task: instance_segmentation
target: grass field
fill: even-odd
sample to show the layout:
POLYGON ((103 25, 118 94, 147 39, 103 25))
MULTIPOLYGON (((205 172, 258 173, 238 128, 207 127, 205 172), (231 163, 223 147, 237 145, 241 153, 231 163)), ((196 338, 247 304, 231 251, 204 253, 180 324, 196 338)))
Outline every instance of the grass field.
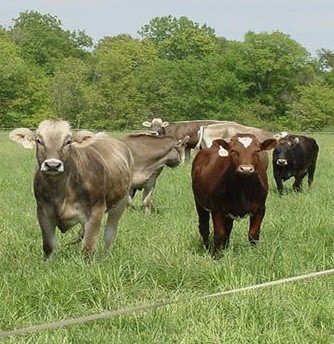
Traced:
MULTIPOLYGON (((58 246, 52 261, 44 262, 42 258, 41 237, 35 213, 35 201, 32 194, 32 180, 35 163, 34 152, 26 150, 8 140, 8 133, 2 132, 0 136, 0 155, 1 159, 0 178, 0 280, 0 331, 126 307, 152 303, 159 300, 178 300, 255 284, 314 271, 328 269, 334 267, 334 193, 333 189, 334 169, 334 136, 329 134, 314 135, 320 145, 320 154, 313 187, 298 194, 290 192, 292 181, 285 183, 286 192, 281 198, 275 190, 271 167, 269 173, 270 190, 267 201, 267 211, 262 227, 260 242, 256 248, 251 248, 247 240, 248 219, 235 223, 229 247, 217 262, 203 249, 197 226, 197 222, 191 189, 190 164, 173 169, 165 169, 158 180, 154 196, 155 213, 146 217, 140 209, 140 193, 136 197, 135 209, 127 209, 121 220, 117 238, 109 256, 103 257, 102 234, 95 260, 91 263, 85 263, 79 246, 67 245, 77 237, 79 228, 75 228, 64 235, 57 231, 58 246)), ((209 300, 181 303, 145 313, 120 316, 112 319, 95 321, 60 329, 4 339, 3 343, 58 343, 199 343, 334 343, 334 276, 330 275, 293 283, 209 300)))

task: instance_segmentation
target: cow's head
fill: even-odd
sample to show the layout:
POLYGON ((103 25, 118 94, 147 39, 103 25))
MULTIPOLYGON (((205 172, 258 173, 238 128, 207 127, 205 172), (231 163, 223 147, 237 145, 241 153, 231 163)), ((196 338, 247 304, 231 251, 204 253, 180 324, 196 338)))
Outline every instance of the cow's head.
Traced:
POLYGON ((257 169, 260 159, 259 153, 262 151, 267 150, 273 149, 278 142, 274 139, 268 139, 262 142, 259 141, 254 135, 250 134, 238 134, 229 139, 224 139, 214 140, 212 146, 219 148, 218 150, 218 154, 223 157, 228 157, 232 166, 233 166, 236 172, 241 175, 249 175, 255 173, 257 169))
POLYGON ((72 145, 83 146, 90 144, 95 139, 94 134, 88 131, 82 131, 74 134, 71 130, 68 122, 59 120, 55 121, 50 120, 42 121, 35 132, 25 128, 14 129, 10 134, 10 138, 14 141, 23 145, 24 148, 32 149, 32 148, 36 147, 36 157, 41 171, 47 175, 58 175, 64 172, 65 168, 66 162, 71 153, 71 149, 72 145))
POLYGON ((142 125, 149 128, 153 131, 157 132, 160 136, 161 135, 164 133, 164 128, 168 126, 169 124, 169 122, 163 122, 161 118, 155 118, 150 122, 146 121, 142 123, 142 125))
POLYGON ((168 160, 166 161, 166 165, 169 167, 175 167, 179 165, 180 163, 184 163, 185 159, 185 148, 187 143, 189 139, 189 135, 186 135, 181 141, 181 139, 175 142, 173 149, 169 152, 168 156, 168 160))
POLYGON ((279 140, 273 152, 273 163, 278 166, 283 167, 288 165, 289 163, 290 158, 289 157, 294 148, 298 146, 299 142, 299 138, 295 136, 291 135, 289 135, 279 140))

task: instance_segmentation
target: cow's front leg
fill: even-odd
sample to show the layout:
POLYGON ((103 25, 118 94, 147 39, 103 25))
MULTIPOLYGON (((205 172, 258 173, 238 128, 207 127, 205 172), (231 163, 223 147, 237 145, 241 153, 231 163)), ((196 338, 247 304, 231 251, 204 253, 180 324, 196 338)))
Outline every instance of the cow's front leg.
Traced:
POLYGON ((90 253, 94 251, 95 250, 99 232, 103 215, 105 210, 105 206, 97 206, 91 210, 91 213, 89 218, 87 222, 85 223, 84 228, 84 234, 82 243, 84 252, 86 253, 90 253))
POLYGON ((265 206, 256 213, 250 216, 250 223, 248 235, 249 242, 254 245, 256 244, 259 239, 260 235, 260 230, 261 224, 265 214, 265 206))
POLYGON ((279 194, 282 195, 283 193, 283 183, 281 178, 279 174, 280 173, 278 173, 274 171, 274 178, 276 183, 277 189, 279 194))
POLYGON ((152 210, 152 197, 156 182, 157 175, 155 174, 153 174, 147 181, 145 184, 143 192, 143 205, 145 213, 146 214, 151 214, 152 210))
POLYGON ((304 174, 302 174, 295 177, 295 180, 292 187, 294 191, 299 192, 301 191, 302 187, 302 182, 304 177, 306 173, 304 174))
POLYGON ((198 216, 199 224, 198 226, 200 234, 202 238, 205 248, 208 249, 209 245, 209 227, 210 213, 209 211, 205 209, 195 201, 196 208, 198 216))
POLYGON ((37 206, 37 215, 42 234, 43 245, 44 259, 50 259, 56 245, 56 241, 55 232, 56 224, 51 220, 52 218, 51 213, 49 213, 47 208, 39 206, 37 206))
POLYGON ((231 232, 233 225, 233 219, 229 217, 226 216, 220 212, 217 212, 212 214, 213 223, 214 231, 214 248, 213 252, 215 259, 219 258, 221 249, 223 249, 227 247, 229 243, 229 240, 231 232))

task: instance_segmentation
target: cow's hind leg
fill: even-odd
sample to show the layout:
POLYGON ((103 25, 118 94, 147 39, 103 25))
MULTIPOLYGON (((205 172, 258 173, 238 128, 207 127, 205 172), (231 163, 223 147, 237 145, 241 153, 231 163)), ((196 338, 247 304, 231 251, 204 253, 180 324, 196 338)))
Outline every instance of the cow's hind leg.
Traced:
POLYGON ((233 225, 233 219, 228 217, 224 216, 225 215, 219 212, 218 212, 214 214, 212 214, 212 215, 214 230, 214 245, 213 254, 216 259, 219 258, 221 249, 227 248, 229 241, 230 236, 233 225))
POLYGON ((310 187, 312 185, 314 177, 315 170, 316 168, 316 164, 313 164, 310 168, 309 166, 308 173, 308 186, 310 187))
POLYGON ((92 208, 90 217, 84 226, 84 233, 82 243, 83 249, 86 254, 90 254, 91 253, 95 250, 99 232, 105 208, 104 206, 99 206, 99 207, 92 208))
POLYGON ((209 228, 210 212, 202 207, 196 202, 196 209, 198 214, 199 224, 198 226, 201 237, 202 237, 205 248, 208 249, 209 245, 209 228))
POLYGON ((119 220, 125 209, 127 200, 127 196, 126 195, 116 206, 109 210, 105 229, 104 238, 105 247, 105 251, 108 252, 112 244, 115 239, 117 232, 117 228, 119 220))

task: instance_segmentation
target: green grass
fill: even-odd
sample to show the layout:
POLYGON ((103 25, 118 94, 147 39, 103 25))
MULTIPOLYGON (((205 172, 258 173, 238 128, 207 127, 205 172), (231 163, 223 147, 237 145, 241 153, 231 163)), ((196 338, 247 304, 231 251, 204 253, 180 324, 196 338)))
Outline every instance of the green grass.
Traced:
MULTIPOLYGON (((158 180, 153 200, 156 212, 146 217, 140 209, 141 193, 137 195, 134 209, 127 209, 121 220, 117 238, 109 256, 102 257, 102 234, 95 260, 89 264, 84 261, 79 245, 67 245, 78 236, 79 227, 65 234, 57 233, 58 246, 52 261, 44 262, 42 258, 41 236, 35 213, 35 202, 32 192, 32 181, 35 165, 34 151, 28 151, 9 141, 7 133, 0 133, 0 155, 1 159, 0 180, 0 273, 0 331, 132 306, 153 303, 158 300, 179 300, 329 268, 334 266, 334 232, 333 225, 334 193, 333 189, 334 167, 334 153, 333 136, 329 134, 315 135, 321 149, 313 187, 298 194, 290 192, 292 181, 285 183, 286 193, 281 197, 276 193, 271 168, 269 174, 270 190, 267 201, 267 211, 262 227, 260 242, 254 249, 247 242, 248 219, 235 223, 230 245, 220 260, 216 261, 203 249, 199 233, 191 189, 190 164, 173 169, 166 168, 158 180)), ((181 303, 145 313, 125 315, 111 319, 90 322, 61 329, 44 331, 26 336, 3 339, 5 343, 187 343, 334 343, 334 276, 329 275, 293 283, 214 299, 181 303)))

